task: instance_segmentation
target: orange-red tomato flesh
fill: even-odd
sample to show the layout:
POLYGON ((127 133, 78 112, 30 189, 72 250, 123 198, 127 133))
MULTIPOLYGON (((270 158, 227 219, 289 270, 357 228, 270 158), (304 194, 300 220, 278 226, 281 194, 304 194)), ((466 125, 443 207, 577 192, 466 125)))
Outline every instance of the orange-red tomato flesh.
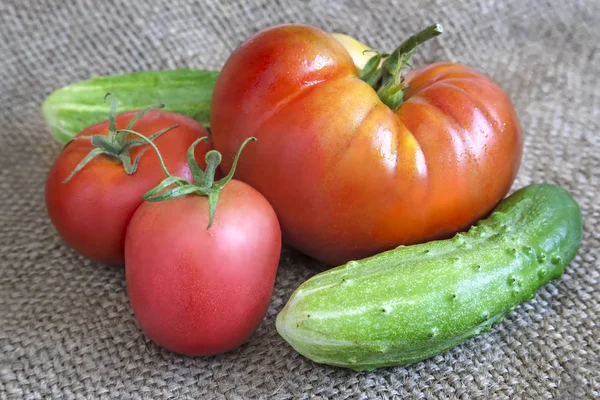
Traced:
POLYGON ((228 169, 241 142, 248 136, 257 136, 259 145, 249 147, 240 161, 236 177, 255 187, 270 201, 279 217, 285 241, 308 255, 332 265, 369 256, 402 244, 412 244, 449 236, 482 218, 506 195, 517 173, 522 155, 522 136, 516 113, 507 94, 488 76, 466 65, 454 63, 433 64, 408 72, 405 102, 395 112, 381 102, 373 88, 361 80, 349 54, 332 36, 314 27, 298 25, 283 25, 261 31, 244 42, 230 57, 217 80, 211 107, 211 128, 214 147, 223 154, 224 171, 228 169))

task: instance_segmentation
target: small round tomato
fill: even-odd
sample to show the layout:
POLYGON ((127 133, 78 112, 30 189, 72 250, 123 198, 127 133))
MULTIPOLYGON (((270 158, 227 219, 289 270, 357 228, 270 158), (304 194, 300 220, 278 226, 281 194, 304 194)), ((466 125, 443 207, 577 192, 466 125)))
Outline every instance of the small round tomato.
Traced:
MULTIPOLYGON (((97 262, 109 264, 122 264, 124 260, 124 242, 127 225, 135 211, 143 201, 142 195, 161 181, 165 175, 155 152, 141 139, 132 134, 115 132, 126 127, 138 112, 127 112, 111 118, 116 123, 111 132, 111 121, 106 121, 89 127, 76 136, 76 140, 67 145, 53 165, 47 178, 45 195, 48 214, 55 227, 66 243, 80 254, 97 262), (77 170, 90 154, 95 156, 81 168, 77 170), (109 147, 109 152, 99 152, 105 147, 109 147), (100 135, 106 139, 98 145, 100 135)), ((167 169, 174 175, 189 178, 191 173, 186 162, 186 151, 195 140, 207 135, 207 131, 196 121, 178 114, 156 110, 147 111, 129 128, 147 137, 173 126, 171 130, 154 139, 155 144, 162 154, 167 169)), ((200 159, 210 149, 207 143, 195 150, 200 159)))
POLYGON ((156 343, 172 351, 188 355, 211 355, 232 350, 248 340, 263 320, 269 305, 279 260, 281 245, 281 232, 275 212, 265 198, 257 191, 241 181, 231 180, 227 185, 206 178, 198 179, 207 185, 185 183, 175 188, 178 193, 192 193, 183 196, 158 202, 146 202, 141 205, 132 218, 127 231, 125 251, 127 290, 135 316, 144 333, 156 343))

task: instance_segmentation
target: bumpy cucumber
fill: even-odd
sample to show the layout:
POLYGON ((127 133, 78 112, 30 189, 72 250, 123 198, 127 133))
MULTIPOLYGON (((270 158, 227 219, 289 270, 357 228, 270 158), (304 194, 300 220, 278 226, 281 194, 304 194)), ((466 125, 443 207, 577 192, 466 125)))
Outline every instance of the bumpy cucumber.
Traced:
POLYGON ((165 104, 165 110, 179 113, 192 118, 208 127, 211 98, 218 72, 201 70, 181 69, 179 70, 145 71, 95 78, 70 85, 55 91, 47 98, 42 106, 42 114, 54 138, 60 143, 64 144, 86 127, 107 119, 109 111, 109 102, 103 102, 105 94, 111 91, 118 99, 118 111, 122 112, 140 109, 153 104, 165 104))
POLYGON ((361 370, 412 363, 445 351, 487 330, 520 303, 532 298, 541 286, 562 275, 565 266, 575 257, 582 238, 582 220, 579 206, 568 192, 554 185, 536 184, 519 190, 500 203, 491 215, 465 233, 457 234, 454 238, 394 249, 360 261, 352 261, 342 266, 314 276, 299 287, 277 317, 276 326, 279 334, 300 353, 315 362, 361 370))

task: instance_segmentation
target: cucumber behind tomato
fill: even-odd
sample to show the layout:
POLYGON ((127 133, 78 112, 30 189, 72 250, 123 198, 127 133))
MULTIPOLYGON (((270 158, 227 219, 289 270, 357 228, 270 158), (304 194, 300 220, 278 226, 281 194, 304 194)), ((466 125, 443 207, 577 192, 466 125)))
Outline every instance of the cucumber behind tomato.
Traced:
POLYGON ((86 127, 107 119, 109 114, 109 103, 103 100, 107 92, 113 93, 118 99, 118 112, 123 112, 141 109, 149 105, 164 104, 165 110, 185 115, 194 119, 205 126, 209 126, 210 107, 213 89, 218 75, 217 71, 186 69, 177 70, 145 71, 93 78, 66 86, 51 93, 42 105, 42 115, 53 136, 59 143, 64 144, 86 127))
POLYGON ((318 274, 301 285, 294 293, 277 317, 276 326, 280 335, 300 353, 315 362, 361 370, 367 370, 416 362, 447 350, 487 330, 520 303, 531 299, 544 284, 561 276, 566 265, 575 257, 582 239, 582 219, 579 206, 569 193, 555 185, 535 184, 519 190, 500 203, 491 215, 465 233, 456 234, 455 238, 394 249, 360 261, 352 261, 340 267, 318 274))

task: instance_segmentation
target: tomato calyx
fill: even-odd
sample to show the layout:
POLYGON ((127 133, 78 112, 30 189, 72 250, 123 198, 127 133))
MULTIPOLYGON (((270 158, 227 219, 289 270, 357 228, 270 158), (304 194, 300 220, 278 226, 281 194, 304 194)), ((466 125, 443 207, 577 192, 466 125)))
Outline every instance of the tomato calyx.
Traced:
POLYGON ((365 52, 375 52, 375 55, 368 60, 364 67, 359 71, 359 77, 373 87, 384 104, 388 105, 393 111, 397 110, 404 100, 404 91, 407 86, 405 82, 405 72, 412 67, 410 59, 420 44, 439 35, 443 32, 442 26, 438 24, 434 24, 424 29, 410 37, 406 40, 390 54, 380 53, 373 50, 365 50, 365 52))
MULTIPOLYGON (((143 155, 148 149, 145 149, 138 154, 132 162, 130 152, 131 149, 147 144, 151 145, 156 152, 158 150, 153 142, 161 135, 177 127, 177 124, 159 131, 148 137, 137 132, 132 129, 135 123, 151 110, 163 108, 163 104, 152 105, 144 108, 137 113, 128 123, 125 129, 116 129, 116 112, 117 100, 115 96, 108 92, 104 99, 111 98, 109 117, 109 135, 98 134, 89 136, 79 136, 75 137, 68 142, 65 147, 75 140, 89 140, 94 147, 80 162, 62 183, 68 183, 74 175, 81 170, 93 159, 98 156, 103 154, 108 156, 115 161, 122 164, 126 173, 130 175, 136 172, 140 160, 143 155), (139 137, 136 139, 131 139, 128 135, 133 135, 139 137)), ((166 172, 166 170, 161 159, 161 165, 166 172)))
MULTIPOLYGON (((195 159, 195 148, 201 142, 208 141, 208 137, 202 137, 194 142, 188 150, 186 156, 187 162, 193 177, 194 182, 190 182, 185 179, 172 175, 164 168, 167 175, 165 179, 154 188, 149 191, 143 196, 144 200, 152 202, 157 202, 172 199, 190 194, 194 194, 208 197, 209 209, 209 222, 207 228, 208 230, 213 225, 219 195, 223 189, 232 179, 241 153, 244 147, 251 141, 256 141, 256 137, 249 137, 243 142, 234 158, 231 169, 227 175, 219 180, 215 181, 215 173, 222 160, 222 154, 216 150, 210 150, 205 154, 206 167, 204 172, 195 159)), ((157 150, 157 154, 163 165, 160 153, 157 150)))

